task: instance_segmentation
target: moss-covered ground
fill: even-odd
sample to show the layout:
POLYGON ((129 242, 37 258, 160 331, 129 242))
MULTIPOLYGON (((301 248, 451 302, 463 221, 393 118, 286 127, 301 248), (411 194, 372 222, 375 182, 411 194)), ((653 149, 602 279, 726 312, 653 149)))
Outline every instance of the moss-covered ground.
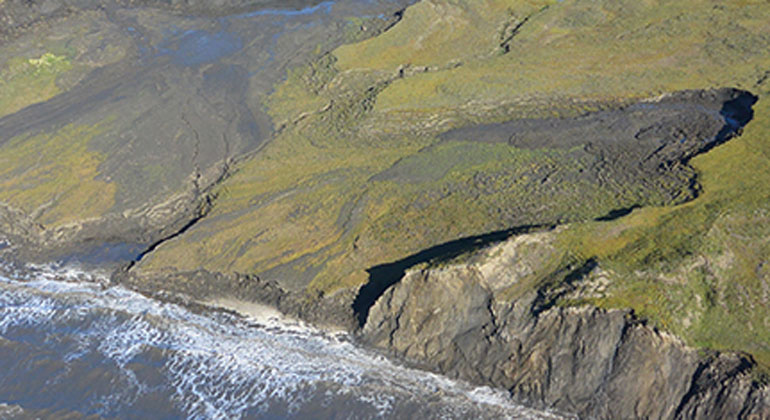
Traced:
POLYGON ((72 68, 71 62, 64 56, 58 56, 49 52, 37 58, 29 58, 17 57, 5 63, 5 67, 0 73, 0 116, 13 113, 31 104, 44 101, 62 92, 56 82, 57 76, 68 71, 72 68))
POLYGON ((96 179, 99 165, 103 162, 104 156, 89 150, 89 142, 104 129, 99 127, 67 126, 53 134, 42 134, 31 137, 17 137, 0 147, 0 199, 5 203, 30 215, 47 227, 55 227, 101 215, 113 206, 116 185, 96 179))

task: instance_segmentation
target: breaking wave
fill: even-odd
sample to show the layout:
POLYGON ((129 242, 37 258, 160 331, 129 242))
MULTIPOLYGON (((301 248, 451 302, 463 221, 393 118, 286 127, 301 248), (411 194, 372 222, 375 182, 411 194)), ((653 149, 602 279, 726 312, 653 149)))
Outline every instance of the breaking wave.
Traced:
POLYGON ((510 402, 504 393, 398 365, 376 353, 355 345, 346 334, 324 332, 299 323, 272 318, 259 320, 217 310, 195 310, 171 303, 158 301, 118 286, 84 280, 84 273, 40 270, 28 278, 0 278, 0 413, 97 415, 101 417, 226 419, 235 418, 463 418, 554 419, 560 416, 524 408, 510 402))

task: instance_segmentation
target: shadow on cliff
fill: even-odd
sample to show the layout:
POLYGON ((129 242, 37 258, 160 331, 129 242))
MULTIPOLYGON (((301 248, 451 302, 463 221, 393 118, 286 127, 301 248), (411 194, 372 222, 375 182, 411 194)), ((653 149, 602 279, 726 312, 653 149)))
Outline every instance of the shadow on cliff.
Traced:
POLYGON ((369 277, 369 281, 361 287, 353 303, 353 309, 360 327, 363 327, 367 320, 370 309, 389 287, 399 282, 409 268, 422 263, 430 262, 437 263, 450 260, 460 255, 480 249, 494 243, 506 240, 512 236, 526 233, 536 230, 552 228, 552 225, 525 225, 505 230, 497 231, 486 234, 463 238, 444 243, 427 249, 403 259, 390 263, 375 266, 367 270, 369 277))

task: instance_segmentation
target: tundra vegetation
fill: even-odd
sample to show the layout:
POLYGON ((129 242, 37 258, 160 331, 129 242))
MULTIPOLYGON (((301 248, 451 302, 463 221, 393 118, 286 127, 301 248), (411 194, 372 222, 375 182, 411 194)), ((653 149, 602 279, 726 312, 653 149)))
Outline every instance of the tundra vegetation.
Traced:
MULTIPOLYGON (((753 355, 762 366, 770 368, 770 165, 770 53, 770 9, 765 1, 653 0, 588 1, 506 0, 423 0, 405 9, 400 21, 381 34, 329 50, 327 45, 312 45, 307 60, 285 64, 284 77, 266 89, 247 70, 239 74, 259 100, 243 102, 254 115, 264 112, 275 130, 271 140, 218 151, 206 164, 227 162, 225 174, 199 191, 207 200, 192 226, 158 245, 130 270, 144 277, 200 271, 257 275, 312 301, 359 288, 370 280, 367 270, 456 239, 522 227, 552 230, 554 254, 526 280, 506 293, 512 299, 533 288, 557 290, 565 285, 557 274, 571 267, 596 266, 586 279, 603 284, 589 293, 559 294, 557 305, 594 305, 604 308, 631 308, 640 316, 698 348, 742 351, 753 355), (752 119, 734 139, 696 156, 683 155, 670 166, 633 172, 621 155, 587 153, 584 143, 568 147, 550 143, 537 147, 445 136, 452 129, 517 120, 571 119, 655 102, 678 92, 729 88, 745 90, 757 96, 752 119)), ((16 162, 1 169, 0 199, 47 227, 113 213, 121 191, 139 191, 173 169, 159 161, 141 169, 143 177, 103 177, 113 147, 98 130, 121 125, 121 116, 105 115, 96 123, 65 126, 54 134, 18 135, 0 148, 0 162, 16 162)), ((53 50, 7 60, 0 74, 0 114, 9 114, 74 86, 61 76, 82 70, 77 53, 53 50)), ((181 68, 179 75, 147 84, 141 95, 164 83, 197 84, 200 76, 181 68)), ((346 40, 360 39, 373 21, 347 20, 346 40)), ((189 179, 174 174, 177 183, 162 192, 166 195, 186 189, 189 179)), ((160 131, 174 141, 196 137, 201 127, 184 135, 160 131)), ((122 57, 122 49, 98 62, 98 67, 122 57)), ((187 163, 188 172, 201 175, 203 168, 187 163)), ((229 57, 229 64, 249 66, 229 57)))

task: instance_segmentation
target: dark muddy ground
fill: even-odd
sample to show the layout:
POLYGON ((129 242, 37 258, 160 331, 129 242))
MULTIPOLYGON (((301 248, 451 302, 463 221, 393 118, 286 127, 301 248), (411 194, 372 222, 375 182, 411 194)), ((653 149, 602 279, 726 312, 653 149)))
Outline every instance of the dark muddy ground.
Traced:
POLYGON ((638 168, 648 171, 653 171, 682 162, 695 155, 726 141, 740 131, 753 117, 752 106, 758 98, 747 92, 731 89, 722 89, 714 91, 695 91, 679 92, 655 102, 642 102, 620 109, 597 112, 574 118, 523 119, 496 124, 479 125, 452 130, 441 135, 442 139, 494 143, 506 143, 514 147, 530 149, 568 149, 577 147, 614 165, 638 168))
POLYGON ((85 10, 101 10, 119 8, 143 8, 154 9, 172 12, 188 16, 225 16, 237 13, 247 13, 259 10, 275 9, 291 13, 319 4, 323 0, 159 0, 109 0, 96 2, 91 0, 6 0, 0 10, 0 21, 4 24, 0 29, 0 35, 9 38, 37 23, 73 15, 85 10))
POLYGON ((88 147, 104 157, 95 179, 117 185, 114 205, 101 219, 84 228, 70 242, 92 243, 98 241, 152 243, 177 229, 201 210, 198 200, 205 189, 226 175, 233 160, 262 146, 272 137, 274 126, 263 101, 289 69, 313 59, 347 41, 372 36, 398 19, 397 13, 411 1, 363 2, 349 0, 321 2, 317 1, 114 1, 106 2, 72 1, 54 2, 46 1, 24 2, 8 0, 0 10, 0 19, 14 44, 0 53, 0 59, 43 54, 40 44, 65 45, 64 50, 75 50, 74 70, 60 77, 56 83, 69 89, 53 98, 0 119, 0 146, 18 138, 56 132, 66 126, 99 127, 99 132, 88 147), (96 60, 108 50, 121 60, 96 60), (349 19, 353 17, 368 19, 365 27, 349 19), (93 70, 81 75, 86 62, 93 70), (38 28, 56 26, 50 33, 38 28), (90 31, 84 42, 82 31, 90 31))

